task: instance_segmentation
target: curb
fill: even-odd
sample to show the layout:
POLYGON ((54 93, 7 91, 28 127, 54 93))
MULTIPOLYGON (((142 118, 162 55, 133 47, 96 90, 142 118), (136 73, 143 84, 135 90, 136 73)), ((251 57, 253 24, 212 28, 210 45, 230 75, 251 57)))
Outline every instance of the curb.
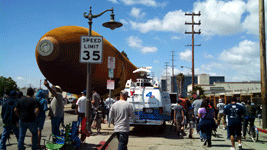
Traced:
POLYGON ((259 131, 267 134, 267 130, 259 128, 257 128, 258 130, 259 131))

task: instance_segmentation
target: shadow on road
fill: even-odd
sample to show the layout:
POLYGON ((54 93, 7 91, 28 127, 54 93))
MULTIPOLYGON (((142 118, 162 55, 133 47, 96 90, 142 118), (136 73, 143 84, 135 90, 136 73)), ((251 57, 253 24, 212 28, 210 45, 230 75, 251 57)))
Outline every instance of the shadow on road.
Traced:
POLYGON ((137 126, 131 131, 130 132, 130 136, 143 137, 161 137, 171 139, 178 139, 177 133, 176 133, 174 129, 175 128, 171 129, 171 125, 166 125, 165 129, 163 126, 137 126))
POLYGON ((74 109, 69 109, 71 110, 64 110, 64 112, 69 114, 78 115, 76 114, 74 109))
POLYGON ((99 150, 97 149, 103 145, 101 144, 96 144, 98 145, 95 144, 83 143, 79 149, 77 150, 99 150))

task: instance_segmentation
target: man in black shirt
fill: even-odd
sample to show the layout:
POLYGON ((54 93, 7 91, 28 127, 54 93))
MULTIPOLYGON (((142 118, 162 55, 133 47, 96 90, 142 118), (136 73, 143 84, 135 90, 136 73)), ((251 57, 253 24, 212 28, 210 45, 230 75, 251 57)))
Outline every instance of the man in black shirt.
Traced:
POLYGON ((15 108, 15 112, 17 116, 19 116, 20 121, 19 122, 19 127, 20 125, 19 132, 19 138, 18 149, 20 150, 24 150, 24 143, 25 135, 28 128, 32 134, 32 150, 37 150, 38 138, 37 123, 35 120, 38 115, 39 111, 39 105, 37 101, 33 98, 32 98, 34 94, 34 90, 32 88, 28 88, 27 91, 27 97, 24 97, 18 101, 17 105, 15 108))

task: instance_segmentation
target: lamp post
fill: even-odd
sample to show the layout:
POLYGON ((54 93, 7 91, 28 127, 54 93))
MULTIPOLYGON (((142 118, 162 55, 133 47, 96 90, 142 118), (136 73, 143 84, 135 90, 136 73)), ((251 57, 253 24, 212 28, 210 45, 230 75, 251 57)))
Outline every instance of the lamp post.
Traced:
POLYGON ((192 96, 194 94, 194 90, 193 92, 194 88, 194 76, 193 69, 189 67, 185 66, 181 66, 181 68, 185 68, 184 67, 191 69, 192 73, 192 96))
MULTIPOLYGON (((86 124, 86 128, 90 133, 91 131, 91 96, 91 63, 87 63, 87 77, 86 94, 86 101, 85 106, 86 104, 85 111, 85 116, 87 117, 86 124)), ((102 24, 103 26, 111 29, 112 30, 113 30, 122 26, 122 23, 118 22, 117 23, 114 19, 113 8, 112 6, 112 9, 108 9, 99 14, 95 15, 92 14, 91 6, 90 5, 90 10, 87 16, 85 11, 84 13, 84 17, 87 18, 88 18, 89 29, 88 36, 91 36, 92 26, 92 19, 95 18, 99 17, 105 13, 105 12, 110 11, 112 12, 110 16, 111 16, 111 20, 108 22, 102 24)))

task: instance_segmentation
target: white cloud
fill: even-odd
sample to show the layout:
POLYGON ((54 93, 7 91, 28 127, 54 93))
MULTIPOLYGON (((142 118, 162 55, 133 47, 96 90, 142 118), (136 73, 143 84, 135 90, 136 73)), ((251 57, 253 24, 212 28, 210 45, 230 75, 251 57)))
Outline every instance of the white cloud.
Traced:
POLYGON ((186 28, 184 24, 185 23, 185 19, 184 14, 185 14, 182 10, 179 10, 175 11, 169 12, 164 16, 165 17, 161 20, 157 18, 151 19, 147 21, 144 23, 139 23, 132 21, 130 21, 130 23, 133 29, 138 30, 143 33, 146 33, 150 31, 165 31, 180 32, 184 32, 186 28))
POLYGON ((232 75, 229 80, 236 81, 244 81, 249 79, 250 80, 259 80, 260 67, 259 50, 259 46, 258 42, 248 41, 250 40, 244 40, 239 43, 239 45, 229 49, 223 51, 220 55, 218 59, 221 60, 224 66, 224 70, 232 75))
MULTIPOLYGON (((247 31, 248 35, 249 34, 259 35, 259 1, 257 0, 248 0, 247 4, 246 4, 248 16, 247 14, 246 17, 243 23, 242 24, 243 29, 247 31)), ((265 10, 265 21, 267 18, 267 14, 265 10)), ((265 3, 265 8, 267 7, 267 3, 265 1, 264 5, 265 3)), ((267 25, 267 23, 265 26, 266 29, 267 25)))
POLYGON ((120 0, 126 5, 130 5, 141 4, 146 6, 157 7, 162 6, 160 7, 164 7, 168 4, 166 2, 160 3, 159 3, 154 0, 120 0))
POLYGON ((174 36, 170 39, 174 40, 172 39, 179 39, 177 40, 181 39, 181 37, 175 36, 174 36))
POLYGON ((224 61, 230 64, 237 65, 251 64, 255 59, 256 58, 258 58, 258 54, 259 46, 257 42, 253 42, 248 40, 245 40, 241 42, 240 41, 239 45, 227 50, 222 50, 224 51, 220 54, 219 58, 224 61))
POLYGON ((117 0, 107 0, 113 3, 118 3, 117 0))
POLYGON ((22 77, 19 76, 15 78, 18 80, 26 80, 22 77))
MULTIPOLYGON (((204 1, 198 1, 194 3, 193 12, 197 13, 201 10, 201 16, 195 16, 195 22, 201 21, 201 26, 195 26, 195 31, 198 31, 198 29, 201 29, 201 34, 209 36, 216 35, 228 35, 243 31, 241 19, 243 14, 246 12, 246 3, 241 0, 226 1, 212 0, 208 0, 204 1)), ((138 30, 143 33, 146 33, 150 31, 154 31, 175 32, 182 33, 186 30, 190 31, 191 29, 189 25, 186 26, 184 23, 187 22, 192 22, 190 16, 185 16, 185 12, 181 10, 177 10, 175 11, 171 11, 166 14, 162 19, 156 17, 145 22, 141 22, 129 21, 129 22, 134 30, 138 30)))
POLYGON ((130 13, 131 15, 132 16, 136 18, 141 18, 145 16, 145 13, 140 11, 142 10, 139 8, 133 7, 130 13))
POLYGON ((120 19, 120 21, 123 25, 127 25, 128 23, 126 20, 122 19, 120 19))
POLYGON ((154 53, 152 52, 157 52, 158 50, 158 48, 156 47, 143 47, 141 50, 141 51, 143 54, 151 52, 154 53))
POLYGON ((128 43, 130 47, 138 48, 142 48, 142 40, 136 37, 132 36, 130 36, 127 40, 128 43))
POLYGON ((153 63, 158 64, 159 64, 159 60, 154 60, 153 63))
POLYGON ((181 60, 190 61, 192 60, 192 51, 188 49, 187 49, 183 52, 181 52, 179 53, 180 57, 181 60))
POLYGON ((194 7, 193 12, 197 12, 201 11, 201 16, 199 17, 195 17, 195 22, 198 22, 198 20, 201 20, 201 26, 197 27, 196 25, 196 31, 198 27, 199 28, 200 28, 203 35, 227 35, 236 33, 242 31, 242 27, 241 18, 242 14, 246 11, 246 3, 241 0, 224 1, 214 0, 208 0, 204 1, 198 1, 194 3, 194 7))
POLYGON ((212 55, 207 53, 208 52, 204 52, 204 54, 203 52, 204 58, 208 59, 212 59, 214 57, 212 55))
POLYGON ((153 53, 158 51, 158 48, 157 47, 149 46, 143 46, 142 41, 142 40, 137 37, 133 36, 129 36, 131 37, 127 38, 128 45, 131 47, 140 49, 140 51, 144 54, 149 53, 153 53))

